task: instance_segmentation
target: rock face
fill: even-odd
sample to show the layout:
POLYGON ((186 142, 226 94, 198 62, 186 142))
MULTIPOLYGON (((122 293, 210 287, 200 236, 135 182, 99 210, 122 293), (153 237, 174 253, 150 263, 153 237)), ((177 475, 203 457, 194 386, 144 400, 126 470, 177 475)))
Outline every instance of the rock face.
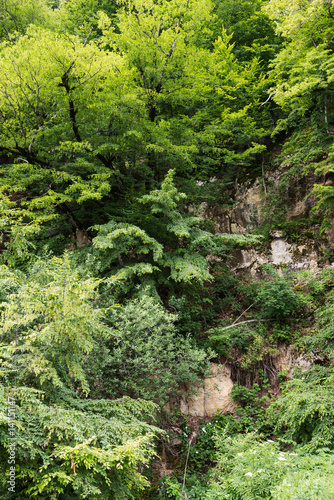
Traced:
POLYGON ((279 267, 283 265, 292 272, 297 272, 301 270, 308 270, 315 273, 319 270, 318 263, 318 256, 314 246, 314 242, 310 241, 307 244, 301 245, 290 243, 283 237, 281 231, 275 231, 272 236, 272 240, 270 246, 270 252, 260 252, 252 248, 248 249, 236 250, 233 254, 232 268, 237 271, 248 271, 251 275, 256 276, 257 272, 261 265, 266 264, 273 264, 279 267))
MULTIPOLYGON (((229 396, 234 384, 231 378, 231 369, 228 365, 212 363, 209 377, 203 379, 202 383, 195 386, 196 394, 192 396, 184 395, 181 400, 180 412, 190 417, 195 417, 201 419, 210 418, 219 410, 225 414, 235 413, 237 406, 236 402, 229 396)), ((295 369, 298 368, 303 371, 308 370, 314 361, 322 359, 320 355, 313 355, 313 360, 304 354, 297 354, 292 347, 283 344, 278 347, 277 355, 273 355, 273 365, 278 372, 285 372, 287 378, 291 378, 295 369)))
POLYGON ((235 192, 235 202, 233 207, 211 206, 204 202, 199 208, 198 215, 204 218, 211 220, 215 223, 216 231, 220 233, 225 233, 244 234, 252 231, 258 227, 260 219, 260 210, 262 206, 261 191, 261 186, 258 180, 251 186, 249 183, 238 185, 235 192))
MULTIPOLYGON (((274 264, 280 274, 288 270, 293 272, 307 270, 316 274, 319 270, 319 257, 318 250, 319 244, 326 249, 334 249, 334 222, 332 228, 327 230, 326 238, 321 242, 316 244, 314 240, 304 238, 303 244, 299 244, 285 238, 281 230, 273 230, 270 234, 271 240, 264 250, 259 250, 252 248, 236 250, 232 253, 230 262, 235 272, 248 273, 257 277, 261 266, 265 264, 274 264)), ((284 169, 279 169, 264 179, 259 179, 234 186, 234 206, 211 206, 207 203, 202 203, 198 210, 191 206, 188 211, 197 211, 197 215, 214 222, 216 232, 221 233, 244 234, 253 232, 261 223, 261 213, 265 202, 270 203, 270 194, 269 185, 275 191, 284 173, 284 169)), ((212 364, 210 376, 204 379, 202 383, 196 386, 197 394, 191 397, 184 395, 181 401, 181 412, 189 417, 200 418, 210 418, 218 409, 226 414, 235 412, 237 405, 229 395, 233 387, 230 367, 222 364, 212 364)), ((317 203, 312 192, 315 182, 322 182, 322 179, 310 175, 302 178, 294 178, 286 189, 280 204, 286 203, 285 210, 285 221, 296 221, 300 218, 307 219, 312 208, 317 203)), ((308 369, 319 358, 309 359, 306 355, 298 354, 290 346, 281 345, 272 357, 273 370, 277 373, 282 371, 290 379, 295 368, 299 368, 303 371, 308 369)), ((320 267, 334 267, 334 263, 328 262, 320 267)), ((317 226, 309 226, 309 230, 316 230, 317 226)))
POLYGON ((278 265, 283 263, 286 264, 291 264, 293 261, 292 257, 291 246, 283 237, 280 236, 273 239, 271 243, 271 251, 272 263, 278 265))
MULTIPOLYGON (((288 241, 280 230, 275 230, 270 233, 272 240, 265 253, 258 251, 253 248, 234 252, 234 269, 246 271, 255 277, 260 266, 264 264, 273 264, 279 267, 283 265, 292 272, 303 270, 308 270, 314 273, 318 271, 319 256, 316 250, 315 242, 311 239, 302 245, 288 241)), ((265 185, 268 183, 277 187, 284 172, 279 170, 262 182, 259 178, 254 183, 249 182, 236 186, 235 197, 235 203, 230 209, 220 208, 220 213, 216 213, 215 209, 208 210, 206 217, 212 217, 216 224, 217 231, 238 234, 245 234, 253 231, 261 224, 261 214, 264 202, 269 200, 265 185)), ((311 209, 316 203, 315 197, 311 193, 316 179, 306 177, 295 181, 286 192, 286 221, 292 221, 300 218, 307 219, 311 209)), ((333 231, 328 230, 326 238, 321 245, 325 248, 334 248, 334 224, 333 231)))
MULTIPOLYGON (((268 207, 273 192, 277 198, 279 192, 282 197, 280 202, 282 210, 282 216, 286 222, 296 222, 296 231, 298 231, 298 219, 308 220, 311 209, 316 205, 316 199, 312 192, 315 183, 324 183, 323 179, 310 174, 303 177, 294 177, 282 193, 277 189, 286 172, 283 167, 261 178, 247 181, 241 184, 236 183, 233 192, 234 202, 232 206, 211 206, 207 203, 202 203, 198 211, 198 215, 214 222, 216 232, 221 233, 244 234, 253 232, 262 222, 264 204, 268 207)), ((287 240, 281 231, 277 230, 271 232, 272 242, 265 252, 259 252, 254 249, 234 251, 234 267, 236 271, 243 270, 255 276, 259 267, 264 264, 273 264, 277 266, 285 265, 290 271, 309 270, 314 273, 318 272, 319 250, 321 246, 323 253, 334 248, 334 222, 331 228, 327 229, 322 240, 316 243, 311 238, 307 241, 303 241, 302 245, 287 240)), ((319 230, 319 224, 309 225, 309 232, 319 230)))
POLYGON ((312 364, 314 360, 310 360, 305 354, 296 354, 291 346, 281 345, 278 349, 278 353, 274 360, 274 365, 278 371, 285 371, 288 378, 292 377, 294 369, 298 368, 304 371, 308 370, 312 364))
POLYGON ((244 234, 247 232, 251 232, 258 227, 260 220, 260 210, 262 206, 262 187, 258 179, 253 185, 245 184, 238 186, 235 198, 235 204, 231 210, 230 216, 231 224, 231 232, 235 234, 244 234))
POLYGON ((229 366, 218 364, 212 364, 210 376, 204 379, 202 384, 196 386, 197 394, 190 397, 183 397, 181 401, 181 412, 186 415, 203 418, 210 417, 219 410, 226 414, 233 413, 236 409, 236 404, 232 398, 229 395, 233 387, 233 383, 231 379, 231 370, 229 366))

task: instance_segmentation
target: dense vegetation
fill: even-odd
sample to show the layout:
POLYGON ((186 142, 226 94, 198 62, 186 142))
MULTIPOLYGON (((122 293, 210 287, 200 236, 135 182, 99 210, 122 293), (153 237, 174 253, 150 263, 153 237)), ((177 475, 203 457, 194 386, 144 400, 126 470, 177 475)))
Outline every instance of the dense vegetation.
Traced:
MULTIPOLYGON (((41 0, 0 0, 0 299, 1 321, 0 368, 0 496, 5 499, 144 499, 179 500, 333 499, 334 429, 332 360, 334 339, 334 270, 328 266, 316 275, 306 271, 293 275, 283 268, 263 266, 258 279, 234 274, 229 265, 232 252, 248 245, 266 247, 271 229, 281 229, 286 237, 302 241, 310 236, 310 227, 318 228, 312 236, 317 242, 333 231, 334 171, 334 44, 333 37, 334 7, 331 0, 41 0), (196 436, 179 409, 180 391, 194 386, 208 371, 210 360, 229 360, 239 377, 231 395, 239 403, 236 415, 221 415, 201 423, 196 436), (261 176, 264 192, 262 223, 252 234, 217 233, 214 222, 199 216, 201 204, 232 206, 234 185, 261 176), (283 342, 317 360, 317 364, 288 380, 288 372, 271 372, 266 362, 283 342), (287 220, 285 216, 293 183, 304 176, 311 178, 316 202, 306 219, 287 220), (159 481, 154 472, 154 461, 163 443, 176 436, 182 440, 174 474, 159 481), (277 186, 265 175, 280 170, 284 172, 277 186)), ((334 255, 330 246, 323 253, 323 262, 328 264, 334 255)))

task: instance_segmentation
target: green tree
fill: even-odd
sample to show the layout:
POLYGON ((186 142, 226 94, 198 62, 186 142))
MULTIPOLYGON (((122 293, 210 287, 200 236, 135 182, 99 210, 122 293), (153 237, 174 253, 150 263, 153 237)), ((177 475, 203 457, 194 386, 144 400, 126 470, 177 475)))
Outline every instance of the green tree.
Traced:
POLYGON ((217 25, 215 32, 220 35, 221 23, 229 35, 232 35, 232 41, 234 46, 233 51, 240 61, 248 61, 256 57, 266 69, 269 62, 276 54, 281 47, 281 41, 280 36, 275 33, 275 27, 274 23, 267 14, 262 9, 267 3, 267 1, 259 0, 231 0, 227 1, 215 0, 217 25))
POLYGON ((143 295, 140 299, 132 301, 125 305, 113 308, 108 316, 111 335, 106 344, 107 350, 101 352, 101 346, 93 351, 92 355, 88 357, 88 362, 91 368, 98 362, 99 367, 98 372, 99 376, 93 381, 99 394, 115 397, 126 395, 135 398, 140 398, 156 402, 161 410, 168 402, 172 410, 174 404, 178 407, 181 388, 188 384, 193 385, 207 371, 209 357, 204 350, 196 348, 191 337, 185 338, 179 335, 175 326, 176 316, 169 313, 151 297, 143 295))
MULTIPOLYGON (((20 239, 25 231, 38 233, 53 216, 64 217, 74 233, 85 228, 73 214, 73 202, 81 206, 88 200, 98 200, 108 193, 114 184, 121 183, 119 170, 117 166, 117 152, 121 147, 123 164, 125 159, 123 138, 125 133, 131 135, 123 123, 128 121, 127 109, 136 106, 134 95, 127 92, 131 87, 131 74, 119 55, 101 50, 94 43, 83 45, 80 38, 55 34, 46 30, 31 27, 16 43, 5 46, 1 52, 0 117, 1 126, 0 139, 0 151, 5 157, 6 165, 2 167, 1 189, 4 210, 3 231, 20 233, 20 239), (114 134, 113 128, 119 119, 121 123, 114 134)), ((130 138, 133 146, 136 139, 130 138)), ((15 237, 10 240, 15 246, 15 237)))
POLYGON ((295 0, 291 3, 284 0, 271 0, 265 10, 277 24, 277 31, 287 38, 285 46, 278 54, 273 62, 272 77, 277 82, 272 91, 274 100, 288 113, 288 117, 278 123, 278 130, 290 125, 297 125, 301 123, 305 126, 310 125, 317 126, 324 136, 329 134, 329 130, 333 117, 331 112, 333 96, 332 88, 333 74, 333 43, 332 38, 333 16, 331 3, 323 0, 314 0, 310 2, 295 0), (303 117, 308 119, 303 121, 303 117))
POLYGON ((331 402, 333 397, 333 374, 331 370, 313 368, 308 373, 304 373, 290 381, 287 382, 282 395, 270 405, 269 411, 268 415, 275 427, 275 431, 280 433, 281 437, 284 442, 302 445, 304 450, 311 451, 318 449, 332 449, 333 445, 333 420, 334 416, 333 409, 331 402))
POLYGON ((61 495, 84 499, 129 499, 140 493, 150 483, 137 468, 146 466, 154 455, 154 437, 160 434, 160 430, 153 426, 146 424, 144 420, 151 419, 155 408, 152 403, 126 398, 119 400, 80 400, 73 394, 66 394, 64 400, 52 401, 47 394, 27 386, 8 387, 5 383, 1 386, 0 405, 0 467, 1 473, 0 492, 4 500, 13 498, 12 492, 8 490, 10 446, 15 442, 15 461, 16 473, 15 498, 22 500, 27 498, 50 499, 56 500, 61 495), (8 413, 9 406, 15 413, 15 423, 9 426, 8 413))
POLYGON ((147 161, 157 180, 161 180, 170 166, 176 167, 178 174, 187 177, 194 169, 198 171, 197 175, 206 178, 223 169, 230 163, 244 166, 265 148, 257 143, 265 133, 253 117, 249 110, 257 105, 263 82, 255 60, 244 66, 240 66, 232 53, 231 38, 222 30, 214 44, 212 27, 215 17, 212 2, 166 2, 162 0, 155 3, 134 1, 125 3, 125 10, 118 13, 118 33, 113 29, 105 32, 106 40, 109 44, 113 42, 135 70, 147 112, 146 137, 147 161))
POLYGON ((137 81, 147 113, 147 121, 145 127, 146 158, 150 169, 157 180, 161 181, 171 164, 183 172, 192 167, 193 154, 197 152, 196 144, 189 115, 195 103, 206 98, 206 72, 210 71, 210 53, 196 45, 197 33, 201 32, 205 36, 207 22, 211 19, 212 2, 182 0, 181 2, 160 0, 156 2, 135 0, 128 2, 119 2, 125 5, 118 13, 117 30, 106 30, 105 37, 108 44, 114 44, 120 52, 129 62, 130 67, 134 69, 137 81))
POLYGON ((21 35, 25 33, 30 24, 46 27, 52 26, 54 21, 53 13, 49 6, 49 2, 46 0, 0 0, 0 41, 10 39, 14 36, 21 35))
POLYGON ((83 275, 84 270, 74 269, 69 257, 38 261, 28 273, 14 272, 3 266, 1 270, 1 288, 3 292, 1 307, 1 337, 2 341, 0 359, 1 388, 0 393, 0 432, 1 436, 0 465, 2 471, 1 494, 2 498, 12 498, 7 482, 9 471, 8 459, 10 452, 10 429, 15 437, 16 498, 58 498, 61 493, 79 498, 131 498, 147 484, 145 477, 138 471, 138 466, 147 464, 153 454, 153 438, 159 434, 158 428, 147 424, 144 420, 152 419, 156 407, 152 403, 126 398, 120 400, 86 399, 90 390, 86 365, 89 354, 111 334, 103 318, 104 312, 97 305, 97 287, 100 281, 83 275), (8 412, 9 403, 14 407, 15 421, 9 425, 8 412))
POLYGON ((6 280, 12 282, 13 290, 2 304, 2 334, 7 346, 3 351, 3 363, 11 367, 10 372, 14 374, 15 380, 21 382, 27 379, 29 373, 33 372, 39 381, 38 388, 43 389, 50 384, 61 387, 64 379, 68 380, 70 385, 85 393, 89 392, 83 366, 83 357, 90 352, 100 336, 107 335, 101 320, 103 312, 90 302, 96 298, 99 280, 91 278, 83 279, 82 272, 72 268, 69 258, 64 258, 51 258, 47 264, 43 261, 37 261, 27 276, 22 273, 11 274, 4 267, 6 280), (94 331, 95 337, 90 333, 94 331))
MULTIPOLYGON (((212 5, 205 2, 176 3, 161 1, 155 4, 131 2, 118 12, 116 28, 112 28, 103 4, 99 19, 99 25, 104 34, 103 43, 83 36, 69 35, 30 26, 26 34, 2 47, 0 77, 0 150, 5 164, 1 181, 2 202, 5 216, 2 228, 5 235, 11 233, 9 244, 18 258, 24 250, 26 232, 29 242, 44 232, 44 238, 51 232, 76 237, 79 231, 88 240, 87 227, 109 219, 104 213, 115 213, 124 196, 131 199, 138 189, 145 192, 160 182, 173 164, 179 177, 190 178, 196 170, 196 178, 206 178, 228 169, 231 175, 236 175, 265 149, 262 139, 267 132, 261 126, 255 112, 265 85, 256 59, 241 66, 233 54, 229 36, 224 33, 214 44, 211 50, 202 45, 198 33, 206 34, 206 25, 212 18, 212 5), (98 215, 93 220, 92 205, 98 215)), ((74 5, 67 3, 58 13, 65 12, 74 5)), ((101 5, 93 3, 86 6, 94 11, 101 5)))
POLYGON ((108 15, 109 21, 114 19, 117 9, 115 1, 101 0, 68 0, 61 4, 60 7, 56 13, 56 18, 57 22, 56 27, 57 31, 68 34, 80 35, 84 44, 87 40, 98 39, 102 36, 101 24, 103 26, 103 19, 108 15))
POLYGON ((119 220, 112 220, 104 225, 96 227, 98 234, 93 240, 91 249, 84 250, 85 261, 91 263, 92 268, 109 277, 108 282, 119 289, 122 294, 135 293, 134 285, 139 285, 139 290, 145 290, 157 297, 158 292, 168 300, 168 296, 187 285, 192 286, 196 283, 202 284, 213 279, 211 275, 207 255, 223 255, 232 246, 258 240, 254 236, 212 234, 205 226, 205 222, 198 217, 190 214, 180 208, 180 201, 186 199, 186 195, 178 191, 173 182, 174 171, 170 170, 165 178, 160 189, 154 190, 132 202, 128 209, 124 210, 119 220), (85 256, 90 253, 90 261, 85 256))
MULTIPOLYGON (((270 76, 275 85, 269 90, 274 100, 281 108, 284 113, 277 122, 275 132, 290 131, 283 152, 284 162, 298 175, 312 171, 318 175, 333 172, 333 138, 332 131, 334 116, 332 111, 334 100, 333 87, 334 75, 333 54, 334 47, 332 35, 334 19, 332 3, 325 0, 315 0, 308 2, 297 0, 290 2, 283 0, 271 0, 264 9, 276 24, 276 31, 285 37, 285 44, 272 62, 270 76)), ((333 186, 316 185, 314 192, 319 199, 318 212, 323 219, 322 231, 331 227, 330 221, 332 217, 333 203, 333 186)))

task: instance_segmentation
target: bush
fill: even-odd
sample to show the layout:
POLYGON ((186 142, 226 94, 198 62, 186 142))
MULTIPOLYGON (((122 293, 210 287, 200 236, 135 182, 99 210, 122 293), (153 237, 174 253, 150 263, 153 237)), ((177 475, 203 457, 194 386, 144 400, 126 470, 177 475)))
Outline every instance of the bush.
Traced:
MULTIPOLYGON (((242 406, 238 408, 236 414, 238 421, 240 431, 246 432, 254 431, 259 429, 263 430, 266 423, 265 412, 266 414, 265 406, 268 401, 268 397, 266 394, 261 397, 261 387, 256 382, 251 389, 237 384, 235 384, 230 394, 235 400, 239 402, 242 406)), ((262 380, 262 387, 267 388, 270 384, 267 378, 262 380)))
POLYGON ((242 325, 240 328, 238 326, 224 330, 224 327, 220 328, 219 327, 209 330, 210 335, 209 342, 210 345, 218 354, 228 356, 232 348, 246 349, 252 339, 253 340, 256 335, 256 332, 246 325, 242 325))
POLYGON ((279 324, 275 324, 273 328, 273 338, 282 341, 287 341, 287 342, 291 341, 292 330, 290 326, 288 325, 282 324, 284 325, 279 324))
POLYGON ((199 427, 196 441, 189 449, 189 429, 186 422, 182 425, 182 432, 181 436, 182 442, 182 463, 184 463, 189 452, 188 461, 188 471, 199 471, 205 467, 211 465, 214 459, 216 446, 214 437, 218 429, 220 431, 226 428, 231 435, 241 431, 242 427, 238 420, 235 420, 232 415, 224 415, 219 411, 214 415, 212 417, 211 422, 205 422, 201 421, 199 427))
POLYGON ((257 294, 256 300, 261 306, 261 311, 264 318, 275 320, 284 321, 291 317, 301 305, 301 301, 297 293, 293 288, 291 281, 284 277, 279 277, 277 273, 272 273, 269 276, 269 280, 262 282, 257 294))
POLYGON ((281 438, 284 442, 298 444, 303 446, 306 451, 313 451, 323 448, 333 448, 334 438, 334 411, 333 407, 334 391, 334 375, 331 371, 325 372, 322 370, 310 370, 310 376, 304 373, 300 379, 294 379, 287 382, 285 386, 281 397, 274 401, 270 406, 268 415, 275 427, 275 431, 281 433, 281 438))
POLYGON ((91 384, 99 387, 102 394, 107 394, 111 397, 119 397, 126 395, 155 401, 162 407, 169 401, 178 397, 180 384, 195 383, 200 375, 204 374, 208 366, 209 357, 205 351, 196 347, 190 337, 177 336, 177 331, 174 324, 176 316, 169 313, 151 297, 144 296, 139 299, 132 300, 125 306, 110 309, 108 321, 111 334, 109 339, 106 343, 107 353, 102 353, 101 346, 92 354, 88 364, 92 367, 91 372, 95 379, 91 384))
POLYGON ((212 470, 210 483, 204 500, 256 500, 260 499, 285 500, 312 500, 333 498, 334 484, 333 478, 334 466, 334 455, 323 453, 319 455, 302 455, 292 451, 280 452, 278 443, 271 440, 261 442, 259 434, 253 433, 231 437, 217 432, 216 436, 217 452, 217 467, 212 470))

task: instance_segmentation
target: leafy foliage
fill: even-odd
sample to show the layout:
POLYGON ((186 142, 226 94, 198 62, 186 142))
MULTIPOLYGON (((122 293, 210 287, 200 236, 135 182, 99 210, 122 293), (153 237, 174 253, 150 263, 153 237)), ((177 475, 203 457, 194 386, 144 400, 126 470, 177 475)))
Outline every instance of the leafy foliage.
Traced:
POLYGON ((48 2, 44 0, 2 0, 0 4, 0 17, 1 21, 0 26, 0 41, 9 40, 13 37, 24 34, 31 23, 32 24, 45 27, 53 25, 52 12, 48 2))
POLYGON ((0 429, 2 446, 0 450, 2 475, 1 486, 1 494, 3 498, 11 498, 8 488, 8 456, 12 442, 8 438, 8 397, 15 399, 15 424, 13 428, 15 434, 16 498, 48 498, 56 499, 61 494, 75 495, 80 498, 110 498, 111 494, 119 498, 132 498, 132 492, 139 491, 148 483, 138 471, 138 462, 146 464, 153 455, 152 440, 159 430, 144 423, 141 419, 146 415, 151 415, 155 407, 150 403, 127 399, 111 401, 110 400, 90 401, 80 400, 72 394, 52 404, 44 399, 46 394, 30 387, 20 386, 10 388, 1 386, 1 418, 0 429))
POLYGON ((34 497, 43 498, 56 498, 60 493, 75 494, 82 498, 110 498, 111 491, 120 498, 131 498, 131 490, 141 489, 147 482, 137 470, 138 462, 147 463, 153 452, 152 441, 159 429, 142 422, 148 418, 152 418, 155 407, 151 402, 133 401, 129 397, 119 401, 103 400, 87 400, 85 396, 89 391, 86 363, 88 354, 108 335, 108 329, 103 320, 103 311, 94 305, 99 280, 83 276, 81 270, 72 268, 70 258, 65 255, 64 259, 52 258, 45 262, 38 261, 28 275, 3 268, 2 281, 3 285, 2 320, 1 375, 2 379, 1 400, 1 417, 2 495, 7 498, 7 461, 10 442, 8 438, 8 397, 15 402, 15 420, 13 426, 15 436, 18 498, 34 497))
POLYGON ((293 288, 290 280, 285 277, 280 277, 275 273, 270 272, 268 276, 268 280, 262 282, 257 293, 257 301, 262 305, 261 310, 263 317, 279 321, 285 320, 291 317, 298 309, 301 305, 301 301, 296 292, 293 288))
POLYGON ((299 443, 306 451, 313 451, 320 448, 327 449, 332 447, 333 439, 333 410, 331 402, 333 386, 333 375, 330 369, 328 373, 318 372, 318 376, 310 377, 306 374, 301 378, 296 378, 286 383, 282 396, 272 403, 269 410, 269 415, 272 419, 275 426, 275 431, 282 431, 283 439, 285 442, 299 443))
POLYGON ((94 366, 94 356, 99 358, 99 368, 103 373, 101 377, 94 381, 102 394, 107 394, 112 397, 119 397, 123 395, 154 401, 162 407, 169 402, 178 401, 180 387, 188 383, 193 384, 198 380, 198 376, 204 374, 208 367, 208 357, 204 350, 196 348, 192 339, 177 336, 177 331, 174 325, 175 317, 166 311, 150 297, 145 295, 140 298, 129 303, 125 306, 112 309, 108 317, 108 322, 110 326, 110 338, 106 344, 108 351, 100 358, 99 353, 100 347, 93 352, 92 358, 88 358, 90 366, 94 366))
POLYGON ((112 221, 104 225, 96 227, 98 234, 93 240, 92 261, 94 268, 106 273, 112 271, 109 282, 118 286, 126 293, 133 292, 133 285, 136 284, 145 289, 149 286, 153 295, 157 296, 159 286, 174 292, 178 288, 196 283, 202 284, 212 279, 207 259, 207 255, 221 255, 234 245, 241 245, 249 241, 256 241, 256 237, 239 235, 215 234, 205 229, 205 223, 199 218, 180 209, 179 202, 185 199, 187 195, 178 191, 173 182, 173 171, 169 171, 160 188, 141 197, 133 203, 130 220, 138 224, 112 221))
POLYGON ((200 421, 196 441, 190 445, 189 441, 190 431, 186 421, 181 425, 182 435, 181 433, 182 445, 182 460, 181 464, 183 465, 188 457, 187 467, 190 472, 197 472, 206 468, 213 463, 216 449, 215 438, 216 432, 228 428, 228 430, 231 434, 240 432, 242 428, 237 420, 234 419, 232 415, 225 415, 219 411, 213 415, 210 422, 200 421))
POLYGON ((158 498, 229 499, 333 497, 332 414, 333 295, 331 270, 312 277, 305 272, 296 277, 265 271, 260 280, 242 279, 226 269, 227 257, 234 248, 259 241, 255 236, 217 233, 212 223, 196 215, 212 203, 224 208, 233 203, 237 183, 265 173, 274 137, 285 140, 281 155, 269 166, 286 170, 279 185, 263 178, 266 208, 260 232, 279 228, 296 241, 312 236, 310 227, 316 223, 318 243, 332 228, 333 198, 333 7, 329 1, 269 0, 120 0, 114 3, 106 0, 0 0, 0 259, 0 301, 1 323, 0 368, 0 438, 1 498, 11 498, 7 485, 10 448, 9 430, 15 434, 17 498, 142 498, 151 490, 158 498), (182 455, 187 457, 189 470, 198 473, 213 465, 210 476, 162 479, 158 488, 149 486, 146 471, 155 455, 154 442, 162 432, 152 423, 178 404, 181 386, 192 384, 205 374, 212 355, 228 357, 241 372, 254 370, 252 387, 235 384, 232 395, 239 404, 235 417, 216 415, 212 422, 202 422, 196 443, 189 447, 188 436, 183 436, 182 455), (315 353, 322 351, 324 367, 313 369, 287 382, 284 367, 278 377, 286 386, 266 415, 268 380, 258 369, 283 341, 315 353), (314 193, 319 201, 308 216, 286 220, 288 192, 304 173, 317 175, 314 193), (8 401, 14 401, 16 421, 9 426, 8 401), (257 429, 267 435, 276 432, 279 442, 264 442, 257 429), (298 449, 298 455, 280 450, 277 443, 298 449))
MULTIPOLYGON (((99 281, 92 278, 84 279, 79 269, 73 270, 68 257, 63 259, 53 258, 47 262, 37 262, 28 275, 19 273, 10 277, 14 289, 6 296, 2 306, 2 335, 6 344, 2 349, 2 362, 10 381, 12 373, 18 383, 24 381, 30 372, 34 373, 40 388, 50 383, 61 388, 63 377, 70 377, 85 393, 89 391, 83 370, 83 357, 90 352, 98 338, 106 334, 102 321, 102 311, 91 306, 96 295, 96 291, 99 281)), ((8 271, 4 268, 6 277, 8 271)))
POLYGON ((331 479, 331 473, 333 465, 333 455, 326 454, 302 456, 294 452, 280 452, 277 443, 271 440, 260 442, 258 434, 252 433, 232 437, 222 433, 217 433, 216 437, 217 443, 217 456, 218 462, 217 467, 213 470, 209 488, 204 498, 208 500, 217 500, 223 498, 231 499, 236 498, 251 500, 258 498, 270 499, 287 498, 285 499, 303 498, 297 494, 304 494, 306 498, 316 498, 320 485, 324 486, 324 498, 330 498, 333 486, 331 479), (306 484, 311 487, 307 492, 306 484), (312 478, 317 479, 312 485, 312 478))

